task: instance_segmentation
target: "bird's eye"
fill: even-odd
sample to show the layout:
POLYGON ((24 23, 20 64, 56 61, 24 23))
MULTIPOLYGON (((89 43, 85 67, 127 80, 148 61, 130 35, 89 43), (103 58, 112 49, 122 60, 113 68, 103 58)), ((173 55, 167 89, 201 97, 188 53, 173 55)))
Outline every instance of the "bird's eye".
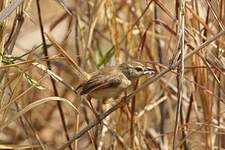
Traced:
POLYGON ((141 67, 135 67, 135 70, 139 71, 137 72, 143 71, 143 68, 141 67))

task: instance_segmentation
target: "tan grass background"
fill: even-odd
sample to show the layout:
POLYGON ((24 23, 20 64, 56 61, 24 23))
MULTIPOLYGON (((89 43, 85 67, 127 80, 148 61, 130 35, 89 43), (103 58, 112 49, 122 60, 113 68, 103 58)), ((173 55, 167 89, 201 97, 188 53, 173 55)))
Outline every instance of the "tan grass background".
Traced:
POLYGON ((137 150, 152 149, 182 149, 186 150, 217 149, 225 149, 225 120, 224 116, 225 92, 224 72, 225 64, 224 54, 225 42, 225 0, 219 0, 89 0, 0 0, 0 50, 1 54, 0 73, 0 149, 69 149, 84 150, 133 149, 137 150), (93 72, 100 68, 132 60, 139 61, 156 69, 159 73, 153 78, 141 78, 137 86, 133 86, 116 99, 109 99, 105 105, 101 100, 91 100, 100 115, 100 120, 96 120, 95 116, 91 110, 84 96, 80 97, 72 90, 79 85, 80 79, 74 63, 78 64, 84 71, 93 72), (121 103, 125 98, 128 103, 121 103))

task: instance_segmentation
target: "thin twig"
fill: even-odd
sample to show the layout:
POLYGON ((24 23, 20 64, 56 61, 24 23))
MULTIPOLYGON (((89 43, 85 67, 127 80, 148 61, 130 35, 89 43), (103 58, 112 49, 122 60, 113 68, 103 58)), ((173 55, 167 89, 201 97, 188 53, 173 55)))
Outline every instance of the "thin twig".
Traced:
MULTIPOLYGON (((45 57, 48 59, 49 55, 48 54, 48 49, 46 41, 44 34, 44 29, 42 21, 41 13, 40 2, 39 0, 36 0, 38 13, 39 24, 40 26, 41 36, 43 44, 43 49, 45 57)), ((66 125, 65 117, 64 115, 62 106, 60 101, 57 101, 58 111, 59 109, 60 116, 62 123, 64 131, 67 141, 71 140, 69 138, 69 136, 68 131, 66 125)), ((53 88, 55 97, 59 95, 56 87, 55 81, 52 77, 51 75, 50 78, 53 88)), ((51 70, 51 66, 50 61, 46 61, 48 69, 51 70)), ((69 144, 69 149, 72 150, 72 146, 70 145, 69 144)))
MULTIPOLYGON (((184 59, 185 41, 185 28, 184 24, 185 8, 185 0, 177 0, 176 4, 180 5, 176 8, 179 8, 178 13, 179 11, 179 15, 178 20, 179 20, 178 27, 178 32, 177 30, 178 36, 177 35, 178 40, 177 47, 178 53, 180 53, 179 59, 180 63, 178 66, 177 77, 178 100, 177 105, 175 123, 174 131, 173 144, 173 150, 175 150, 176 145, 177 135, 179 125, 179 121, 180 119, 182 124, 183 124, 182 120, 183 116, 182 102, 183 96, 183 91, 184 85, 183 87, 184 69, 184 59)), ((185 147, 183 148, 187 149, 187 144, 185 139, 184 145, 185 143, 185 147)), ((183 137, 185 137, 185 131, 183 130, 182 129, 183 137)))

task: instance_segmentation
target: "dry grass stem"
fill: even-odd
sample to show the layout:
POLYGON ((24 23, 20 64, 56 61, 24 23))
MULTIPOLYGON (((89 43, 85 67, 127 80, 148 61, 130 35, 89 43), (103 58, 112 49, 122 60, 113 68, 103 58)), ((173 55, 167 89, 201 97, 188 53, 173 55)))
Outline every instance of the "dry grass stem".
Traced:
MULTIPOLYGON (((224 119, 225 89, 225 0, 173 0, 169 1, 157 0, 136 1, 92 0, 85 1, 75 0, 0 0, 0 149, 26 149, 61 150, 65 149, 74 150, 98 150, 113 149, 120 150, 163 149, 167 150, 176 149, 188 150, 197 149, 201 150, 210 149, 225 149, 225 123, 224 119), (143 76, 137 80, 131 82, 131 86, 112 98, 99 100, 92 98, 91 105, 85 100, 94 95, 79 95, 80 91, 76 89, 82 83, 91 79, 94 73, 103 68, 134 61, 140 62, 147 67, 154 68, 158 72, 153 76, 143 76)), ((108 81, 104 82, 93 81, 88 83, 94 91, 101 86, 95 84, 105 85, 108 81)), ((107 90, 103 95, 111 94, 107 90)))

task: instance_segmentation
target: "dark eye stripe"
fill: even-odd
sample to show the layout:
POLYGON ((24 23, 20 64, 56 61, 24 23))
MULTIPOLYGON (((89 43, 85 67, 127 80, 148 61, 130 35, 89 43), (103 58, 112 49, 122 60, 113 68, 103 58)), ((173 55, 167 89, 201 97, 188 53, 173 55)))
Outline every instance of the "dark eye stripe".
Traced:
POLYGON ((143 68, 139 67, 135 67, 136 70, 139 71, 143 71, 143 68))

